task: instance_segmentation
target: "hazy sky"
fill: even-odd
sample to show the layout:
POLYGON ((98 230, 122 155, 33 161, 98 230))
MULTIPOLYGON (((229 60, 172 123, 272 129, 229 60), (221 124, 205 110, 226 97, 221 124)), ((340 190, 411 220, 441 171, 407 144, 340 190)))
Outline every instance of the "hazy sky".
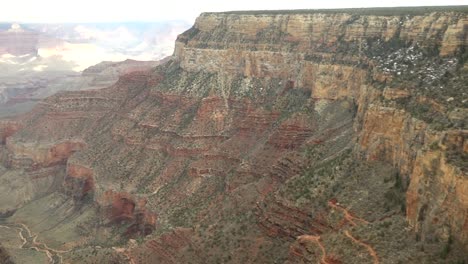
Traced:
POLYGON ((0 21, 29 22, 110 22, 133 21, 154 21, 180 19, 192 22, 199 13, 206 11, 251 10, 258 9, 305 9, 386 6, 468 5, 468 0, 231 0, 227 1, 215 0, 97 0, 2 0, 0 11, 0 21))

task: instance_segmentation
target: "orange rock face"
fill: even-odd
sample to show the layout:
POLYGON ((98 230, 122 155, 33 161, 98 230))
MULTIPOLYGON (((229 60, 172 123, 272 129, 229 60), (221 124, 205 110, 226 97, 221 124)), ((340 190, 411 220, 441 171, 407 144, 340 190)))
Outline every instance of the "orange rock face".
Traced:
MULTIPOLYGON (((458 168, 447 161, 450 157, 445 156, 443 151, 437 150, 432 150, 417 155, 414 161, 414 168, 410 176, 411 180, 407 194, 407 217, 411 225, 422 234, 426 234, 434 230, 438 236, 446 239, 450 236, 456 237, 464 242, 468 237, 467 222, 468 224, 468 198, 467 194, 468 188, 468 182, 465 177, 466 172, 463 172, 458 168)), ((463 150, 463 143, 467 136, 466 132, 453 131, 447 134, 440 144, 446 148, 451 148, 453 152, 457 152, 465 156, 467 152, 463 150)))
POLYGON ((71 163, 67 164, 67 179, 65 179, 69 181, 71 180, 75 180, 79 182, 80 188, 81 189, 77 191, 81 194, 81 197, 90 192, 94 192, 95 190, 95 181, 93 175, 93 171, 89 168, 75 164, 69 164, 71 163))
POLYGON ((103 194, 99 201, 101 207, 105 208, 107 217, 111 223, 116 224, 125 222, 130 224, 125 233, 128 236, 132 237, 136 235, 144 236, 149 234, 155 229, 157 216, 146 208, 146 200, 143 198, 138 200, 128 193, 116 192, 109 190, 103 194))
POLYGON ((467 135, 465 131, 458 131, 454 130, 438 133, 427 129, 427 124, 418 120, 414 120, 405 112, 390 108, 374 106, 367 111, 360 139, 360 147, 366 154, 366 158, 370 160, 384 160, 390 162, 399 169, 402 177, 408 177, 409 185, 407 195, 407 217, 410 224, 414 226, 416 230, 422 233, 430 233, 429 229, 434 230, 440 236, 446 239, 449 237, 449 230, 442 225, 448 224, 451 230, 458 230, 451 235, 465 241, 468 236, 468 231, 463 223, 468 222, 468 206, 466 196, 467 181, 464 176, 465 172, 447 162, 448 149, 457 156, 466 155, 465 143, 467 135), (436 146, 439 150, 430 150, 436 146))

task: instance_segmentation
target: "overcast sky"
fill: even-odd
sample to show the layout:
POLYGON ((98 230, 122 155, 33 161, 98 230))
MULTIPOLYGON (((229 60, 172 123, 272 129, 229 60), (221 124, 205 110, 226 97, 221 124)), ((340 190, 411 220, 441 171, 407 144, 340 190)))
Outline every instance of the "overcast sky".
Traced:
POLYGON ((364 7, 387 6, 420 6, 443 5, 468 5, 468 0, 231 0, 227 1, 217 0, 97 0, 1 0, 0 15, 0 21, 21 22, 107 22, 140 21, 185 20, 191 23, 200 12, 210 11, 249 10, 282 9, 308 9, 331 8, 364 7))

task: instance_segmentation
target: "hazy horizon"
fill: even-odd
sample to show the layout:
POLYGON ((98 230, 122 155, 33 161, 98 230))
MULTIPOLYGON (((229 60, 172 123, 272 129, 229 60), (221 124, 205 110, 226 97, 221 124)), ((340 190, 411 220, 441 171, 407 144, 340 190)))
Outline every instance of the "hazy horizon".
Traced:
POLYGON ((277 0, 261 0, 255 1, 241 0, 234 2, 225 2, 206 0, 192 2, 185 0, 178 0, 162 3, 144 0, 124 1, 101 1, 83 0, 79 2, 71 3, 63 1, 53 0, 36 1, 30 0, 20 0, 6 2, 0 11, 1 22, 32 23, 45 23, 49 24, 60 23, 83 23, 144 22, 185 21, 192 23, 201 12, 216 12, 244 10, 320 9, 343 8, 397 7, 408 6, 439 6, 468 5, 468 0, 429 0, 425 1, 419 0, 406 1, 402 0, 383 0, 378 2, 367 0, 348 1, 344 0, 333 0, 318 2, 307 0, 299 0, 292 2, 288 2, 277 0))

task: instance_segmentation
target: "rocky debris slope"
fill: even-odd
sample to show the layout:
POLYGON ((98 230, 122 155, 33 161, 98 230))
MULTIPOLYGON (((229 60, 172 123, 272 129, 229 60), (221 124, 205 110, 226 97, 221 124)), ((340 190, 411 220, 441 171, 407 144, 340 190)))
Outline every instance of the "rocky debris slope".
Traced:
MULTIPOLYGON (((5 221, 27 223, 49 245, 61 251, 64 261, 99 261, 123 258, 132 263, 266 263, 276 262, 297 263, 440 263, 466 260, 468 221, 466 166, 466 132, 467 12, 465 7, 355 10, 203 13, 190 30, 179 36, 173 58, 152 70, 134 72, 121 76, 117 84, 105 89, 62 93, 49 97, 19 121, 18 131, 5 123, 2 156, 5 172, 1 177, 7 186, 15 182, 13 175, 20 173, 32 175, 44 169, 65 168, 54 173, 62 181, 50 183, 46 191, 32 190, 36 194, 16 207, 11 201, 4 206, 15 213, 5 221), (47 207, 47 216, 32 207, 47 207)), ((25 176, 23 182, 32 182, 35 176, 25 176)))

